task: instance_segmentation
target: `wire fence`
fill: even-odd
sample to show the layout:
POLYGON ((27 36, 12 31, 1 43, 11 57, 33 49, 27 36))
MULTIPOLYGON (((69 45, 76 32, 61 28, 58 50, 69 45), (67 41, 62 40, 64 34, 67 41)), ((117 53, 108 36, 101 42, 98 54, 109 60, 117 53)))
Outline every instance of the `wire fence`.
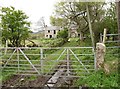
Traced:
MULTIPOLYGON (((117 59, 117 63, 119 61, 120 57, 120 37, 119 39, 120 35, 120 34, 106 34, 106 39, 105 43, 106 47, 105 60, 110 61, 116 61, 117 59)), ((101 41, 102 41, 103 35, 100 36, 101 41)), ((118 66, 117 64, 116 66, 118 66)))
MULTIPOLYGON (((120 34, 106 34, 106 38, 105 45, 106 43, 107 47, 109 47, 112 46, 110 47, 116 46, 120 46, 120 39, 119 41, 120 34)), ((100 38, 101 43, 103 39, 103 35, 101 33, 100 38)))

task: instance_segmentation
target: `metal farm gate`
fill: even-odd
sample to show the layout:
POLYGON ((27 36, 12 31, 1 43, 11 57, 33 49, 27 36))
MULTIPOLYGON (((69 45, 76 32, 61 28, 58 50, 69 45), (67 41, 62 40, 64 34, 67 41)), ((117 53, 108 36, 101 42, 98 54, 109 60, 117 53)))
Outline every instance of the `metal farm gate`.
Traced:
MULTIPOLYGON (((60 75, 58 76, 62 77, 83 77, 96 69, 96 64, 95 53, 93 49, 93 47, 50 47, 23 47, 15 48, 11 47, 13 48, 7 48, 7 52, 5 48, 0 48, 0 50, 2 53, 0 57, 0 59, 2 66, 2 73, 4 74, 8 74, 27 75, 34 75, 51 76, 53 75, 58 71, 60 75)), ((115 36, 119 36, 119 34, 107 34, 108 37, 109 35, 109 40, 107 39, 105 44, 106 46, 106 50, 105 59, 109 57, 107 56, 112 56, 108 58, 111 60, 115 58, 120 58, 120 52, 119 47, 120 49, 119 43, 120 41, 118 40, 112 40, 111 37, 115 36)), ((102 34, 101 37, 102 39, 102 34)))
POLYGON ((29 47, 21 47, 19 48, 7 48, 6 54, 5 52, 5 48, 1 48, 0 50, 2 51, 1 59, 2 69, 2 73, 8 74, 6 73, 8 73, 20 75, 38 75, 47 76, 51 76, 57 72, 57 71, 60 72, 59 78, 60 77, 81 77, 86 75, 95 70, 95 54, 93 51, 93 47, 55 47, 51 48, 47 47, 33 47, 35 48, 29 47))

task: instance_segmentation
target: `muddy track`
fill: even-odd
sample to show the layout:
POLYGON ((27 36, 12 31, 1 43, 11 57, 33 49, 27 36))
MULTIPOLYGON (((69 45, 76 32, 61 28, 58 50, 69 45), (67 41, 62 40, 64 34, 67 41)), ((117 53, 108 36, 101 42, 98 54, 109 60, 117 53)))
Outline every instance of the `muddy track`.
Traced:
MULTIPOLYGON (((69 85, 72 85, 73 83, 74 78, 73 80, 73 78, 65 77, 66 76, 67 74, 67 63, 61 62, 58 64, 60 66, 56 66, 55 69, 56 69, 52 75, 46 83, 45 86, 50 87, 48 88, 53 87, 65 87, 69 85), (64 77, 60 77, 63 76, 64 76, 64 77)), ((70 65, 69 67, 71 67, 70 65)), ((70 64, 71 66, 71 63, 70 64)))
POLYGON ((10 79, 2 83, 2 84, 3 89, 5 87, 43 87, 48 79, 50 79, 48 77, 38 76, 37 77, 35 80, 30 80, 30 77, 32 76, 25 76, 21 75, 23 76, 19 75, 13 75, 10 79))
MULTIPOLYGON (((6 87, 45 87, 46 84, 48 84, 48 82, 54 75, 56 73, 60 70, 64 68, 64 72, 63 70, 64 73, 60 75, 65 75, 67 67, 68 66, 61 66, 64 65, 68 65, 66 63, 62 62, 60 62, 58 67, 57 65, 56 67, 54 68, 58 70, 54 70, 52 75, 50 76, 52 77, 42 76, 38 76, 33 80, 29 79, 32 77, 30 76, 25 75, 27 76, 24 75, 14 75, 8 80, 2 83, 4 84, 1 86, 6 87)), ((60 86, 58 87, 60 87, 64 85, 65 85, 65 86, 69 84, 66 82, 66 79, 58 76, 59 77, 54 85, 56 87, 60 86)))
POLYGON ((17 84, 19 80, 23 77, 25 76, 18 75, 14 75, 10 77, 10 79, 2 83, 2 87, 3 86, 9 87, 12 86, 10 87, 15 86, 16 82, 17 84))

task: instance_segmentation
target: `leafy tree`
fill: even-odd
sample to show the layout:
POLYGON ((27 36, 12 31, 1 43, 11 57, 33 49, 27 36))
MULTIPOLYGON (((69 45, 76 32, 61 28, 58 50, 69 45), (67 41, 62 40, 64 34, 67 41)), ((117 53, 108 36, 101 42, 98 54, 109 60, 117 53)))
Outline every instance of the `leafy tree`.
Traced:
MULTIPOLYGON (((82 40, 84 35, 89 36, 90 33, 89 32, 87 15, 86 6, 86 2, 60 2, 55 5, 56 10, 55 8, 55 13, 53 20, 54 24, 56 25, 60 23, 64 23, 63 20, 60 20, 58 21, 59 18, 64 19, 68 23, 64 24, 67 25, 69 28, 71 24, 75 24, 78 28, 77 31, 80 35, 80 40, 82 40), (58 23, 55 22, 59 21, 58 22, 58 23)), ((116 33, 117 31, 117 25, 116 8, 115 3, 111 2, 113 3, 96 2, 89 2, 88 4, 87 2, 90 14, 90 18, 92 26, 92 30, 95 41, 95 43, 99 41, 100 35, 100 33, 103 33, 103 29, 106 28, 108 29, 108 32, 106 33, 116 33), (107 4, 108 6, 106 6, 107 4), (107 9, 105 8, 107 7, 107 9)))
POLYGON ((13 7, 2 7, 1 11, 2 13, 1 15, 0 13, 1 19, 2 35, 2 39, 4 43, 6 40, 9 40, 10 44, 13 46, 17 47, 22 45, 22 42, 26 41, 24 40, 28 38, 29 34, 30 21, 29 23, 27 20, 28 18, 23 11, 19 10, 15 10, 15 8, 13 7))
POLYGON ((61 38, 65 39, 68 38, 68 31, 69 30, 65 29, 60 31, 57 33, 57 38, 61 38))
POLYGON ((106 28, 107 28, 107 33, 112 34, 110 33, 114 34, 117 33, 117 22, 116 9, 116 4, 114 2, 108 3, 109 5, 109 6, 106 10, 106 12, 104 16, 103 15, 103 20, 102 18, 100 22, 95 22, 94 26, 93 26, 95 30, 94 30, 96 41, 97 43, 99 41, 100 33, 103 33, 103 29, 106 28))
MULTIPOLYGON (((73 24, 77 25, 75 24, 77 24, 78 28, 77 30, 79 34, 80 32, 81 41, 83 38, 84 34, 88 34, 89 33, 88 30, 89 32, 87 15, 86 6, 86 2, 61 2, 56 4, 56 8, 54 17, 57 18, 62 18, 67 20, 65 21, 69 23, 67 25, 69 26, 73 24)), ((105 4, 104 2, 98 2, 100 3, 96 2, 98 3, 94 2, 89 2, 88 5, 90 14, 91 20, 92 25, 96 26, 94 25, 96 22, 100 22, 105 13, 104 8, 103 8, 105 4)), ((94 28, 93 31, 94 33, 94 28)))
POLYGON ((51 25, 56 26, 67 27, 68 21, 66 18, 57 17, 53 16, 50 16, 50 21, 51 25))
POLYGON ((116 33, 118 28, 117 27, 117 21, 116 8, 116 4, 111 2, 110 4, 110 8, 108 8, 106 15, 104 19, 104 24, 108 30, 108 33, 114 33, 112 34, 116 33))

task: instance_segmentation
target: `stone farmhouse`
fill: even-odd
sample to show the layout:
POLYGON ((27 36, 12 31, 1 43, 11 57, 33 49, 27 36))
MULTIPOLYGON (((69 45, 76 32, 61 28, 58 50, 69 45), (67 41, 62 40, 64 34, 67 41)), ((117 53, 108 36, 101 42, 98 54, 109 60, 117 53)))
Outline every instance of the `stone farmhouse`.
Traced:
POLYGON ((62 30, 62 28, 58 26, 46 26, 44 30, 44 34, 45 38, 56 38, 57 36, 58 31, 62 30))
MULTIPOLYGON (((44 37, 47 38, 56 38, 57 37, 57 33, 62 30, 63 30, 63 28, 59 26, 46 26, 44 29, 44 37)), ((72 24, 69 28, 69 34, 68 32, 70 38, 71 37, 78 37, 79 33, 78 35, 77 30, 78 27, 76 25, 72 24)))
POLYGON ((77 25, 73 24, 72 23, 69 27, 69 37, 74 37, 72 38, 77 37, 79 36, 79 35, 77 31, 78 27, 77 25))
POLYGON ((70 28, 69 31, 69 37, 75 38, 73 37, 78 37, 79 35, 76 29, 74 28, 70 28))

